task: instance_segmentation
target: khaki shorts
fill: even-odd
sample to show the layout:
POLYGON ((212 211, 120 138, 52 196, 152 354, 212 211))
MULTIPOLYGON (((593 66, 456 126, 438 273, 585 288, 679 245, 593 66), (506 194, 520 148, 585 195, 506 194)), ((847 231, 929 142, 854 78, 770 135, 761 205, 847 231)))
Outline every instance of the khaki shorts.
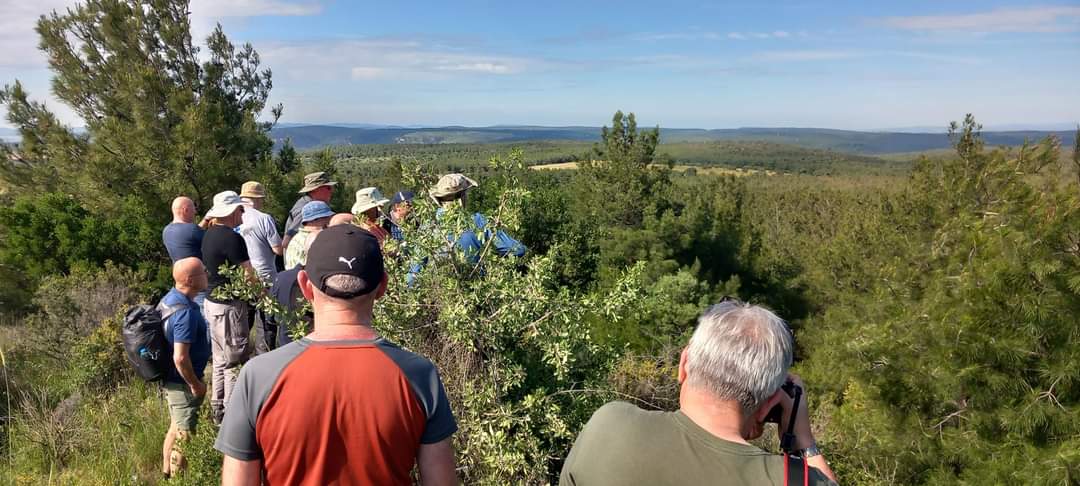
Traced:
POLYGON ((198 420, 199 409, 203 401, 204 397, 197 397, 193 395, 187 385, 170 382, 163 382, 163 388, 172 423, 175 424, 178 430, 191 432, 195 431, 198 420))

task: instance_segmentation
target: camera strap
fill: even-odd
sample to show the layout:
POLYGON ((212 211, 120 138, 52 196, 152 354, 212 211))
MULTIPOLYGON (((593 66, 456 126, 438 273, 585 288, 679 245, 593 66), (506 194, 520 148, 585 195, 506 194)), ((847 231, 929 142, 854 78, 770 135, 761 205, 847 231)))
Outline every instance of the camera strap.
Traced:
POLYGON ((802 395, 802 391, 801 387, 796 386, 792 397, 793 403, 788 423, 786 429, 781 437, 780 444, 781 450, 786 454, 792 454, 795 440, 794 430, 802 395))
POLYGON ((804 486, 809 486, 809 468, 808 463, 805 458, 800 457, 785 453, 783 456, 784 460, 784 486, 788 486, 801 484, 804 486), (802 463, 802 467, 797 466, 800 461, 802 463), (791 463, 793 460, 795 463, 793 468, 791 463))

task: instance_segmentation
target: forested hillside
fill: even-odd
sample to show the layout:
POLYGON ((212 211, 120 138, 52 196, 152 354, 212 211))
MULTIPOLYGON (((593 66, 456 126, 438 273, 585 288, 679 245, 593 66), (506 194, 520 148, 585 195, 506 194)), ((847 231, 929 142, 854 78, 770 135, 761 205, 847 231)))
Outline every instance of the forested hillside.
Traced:
MULTIPOLYGON (((513 142, 520 143, 538 140, 551 140, 597 142, 600 138, 600 127, 463 127, 407 128, 351 127, 327 125, 304 125, 274 128, 270 134, 277 144, 287 141, 302 149, 354 144, 424 144, 513 142)), ((776 128, 701 129, 685 128, 666 129, 661 136, 661 143, 733 141, 767 142, 857 154, 874 155, 902 152, 918 152, 949 147, 949 140, 944 133, 873 132, 814 128, 776 128)), ((1067 141, 1070 133, 1062 131, 1002 131, 984 133, 984 138, 989 145, 1020 146, 1025 140, 1034 141, 1051 135, 1067 141)))
MULTIPOLYGON (((429 251, 462 220, 436 220, 427 191, 442 172, 459 169, 480 181, 468 204, 530 248, 522 259, 499 259, 482 252, 483 270, 454 259, 432 265, 410 286, 405 262, 388 258, 391 288, 375 309, 377 332, 431 358, 440 371, 461 430, 453 438, 463 484, 553 484, 577 432, 600 405, 622 399, 648 409, 678 408, 677 359, 702 309, 728 295, 766 305, 789 321, 796 335, 796 371, 804 377, 816 436, 844 485, 1075 484, 1080 465, 1080 151, 1061 149, 1080 140, 1080 132, 1011 148, 994 148, 971 115, 954 124, 947 138, 952 154, 897 162, 762 141, 663 143, 664 128, 639 129, 634 114, 615 113, 597 143, 544 141, 525 144, 355 145, 307 152, 273 142, 271 127, 285 107, 267 108, 272 81, 251 45, 234 46, 219 28, 202 44, 191 39, 187 3, 91 0, 76 10, 39 20, 42 47, 49 56, 56 96, 82 116, 87 133, 73 133, 17 82, 0 91, 0 101, 24 142, 0 156, 0 374, 0 478, 15 484, 213 484, 220 479, 221 454, 212 449, 215 432, 204 405, 200 432, 183 446, 190 463, 186 475, 161 480, 161 441, 169 422, 158 388, 135 378, 119 346, 120 315, 129 305, 154 301, 169 285, 169 260, 160 240, 172 197, 185 193, 208 208, 213 194, 255 179, 270 193, 266 210, 282 223, 306 172, 323 170, 342 183, 330 205, 344 212, 359 187, 417 191, 416 217, 437 230, 413 233, 409 242, 429 251), (705 167, 756 167, 780 172, 742 177, 673 171, 675 163, 705 167), (536 171, 529 165, 575 160, 578 170, 536 171)), ((237 296, 253 297, 256 290, 236 279, 237 296)))

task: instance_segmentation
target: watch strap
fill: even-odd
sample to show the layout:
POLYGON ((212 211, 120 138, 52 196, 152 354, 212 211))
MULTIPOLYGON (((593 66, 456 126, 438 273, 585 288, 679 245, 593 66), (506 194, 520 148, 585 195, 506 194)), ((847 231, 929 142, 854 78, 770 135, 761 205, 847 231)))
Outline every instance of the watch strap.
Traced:
POLYGON ((809 458, 821 455, 822 453, 818 447, 816 441, 806 448, 800 451, 800 455, 804 458, 809 458))

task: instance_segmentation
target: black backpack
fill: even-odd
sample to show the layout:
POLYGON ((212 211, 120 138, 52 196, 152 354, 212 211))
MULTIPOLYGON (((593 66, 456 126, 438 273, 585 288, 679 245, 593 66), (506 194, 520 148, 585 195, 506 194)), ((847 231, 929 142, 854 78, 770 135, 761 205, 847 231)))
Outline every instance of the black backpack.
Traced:
POLYGON ((162 380, 170 366, 173 354, 165 338, 164 324, 171 315, 186 306, 182 304, 170 307, 159 303, 157 306, 137 305, 130 308, 125 315, 122 330, 122 338, 126 356, 139 376, 147 382, 162 380))

